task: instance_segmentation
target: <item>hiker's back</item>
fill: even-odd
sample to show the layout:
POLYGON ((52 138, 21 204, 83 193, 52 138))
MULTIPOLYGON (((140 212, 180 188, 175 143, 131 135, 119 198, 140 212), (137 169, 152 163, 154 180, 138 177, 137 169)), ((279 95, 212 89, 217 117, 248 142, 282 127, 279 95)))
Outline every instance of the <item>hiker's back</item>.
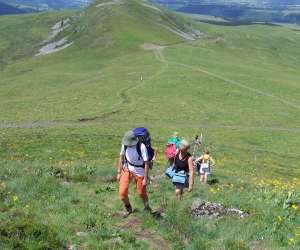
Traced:
POLYGON ((189 166, 188 161, 191 156, 190 152, 189 154, 188 152, 181 160, 180 158, 180 154, 177 154, 175 157, 174 166, 175 164, 175 169, 177 172, 182 171, 184 171, 188 173, 189 171, 189 166))

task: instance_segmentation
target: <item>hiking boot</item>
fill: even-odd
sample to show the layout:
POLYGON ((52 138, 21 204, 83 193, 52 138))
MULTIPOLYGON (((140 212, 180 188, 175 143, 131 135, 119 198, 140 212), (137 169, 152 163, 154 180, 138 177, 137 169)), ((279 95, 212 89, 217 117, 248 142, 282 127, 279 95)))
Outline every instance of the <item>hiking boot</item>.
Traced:
POLYGON ((152 213, 152 210, 149 205, 148 205, 144 207, 144 211, 147 212, 152 213))
POLYGON ((126 218, 133 212, 131 204, 127 204, 129 205, 125 205, 125 207, 126 211, 124 212, 123 217, 126 218))

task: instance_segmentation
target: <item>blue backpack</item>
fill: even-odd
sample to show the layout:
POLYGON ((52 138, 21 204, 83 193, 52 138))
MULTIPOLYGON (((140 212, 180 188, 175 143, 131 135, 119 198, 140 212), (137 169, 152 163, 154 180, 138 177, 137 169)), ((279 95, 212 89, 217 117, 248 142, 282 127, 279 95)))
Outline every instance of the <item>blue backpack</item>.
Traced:
MULTIPOLYGON (((138 128, 133 129, 134 135, 139 139, 139 143, 143 143, 146 146, 148 157, 149 162, 151 162, 154 156, 154 151, 151 145, 151 139, 149 131, 146 128, 142 127, 136 127, 138 128)), ((137 151, 140 157, 141 157, 141 151, 140 147, 137 147, 137 151)))
MULTIPOLYGON (((141 144, 144 144, 147 150, 148 160, 150 163, 150 168, 152 168, 152 166, 151 162, 154 156, 154 151, 151 145, 151 139, 149 131, 145 128, 143 127, 140 127, 133 129, 134 134, 138 139, 139 141, 136 146, 136 150, 138 154, 140 159, 142 159, 141 144)), ((132 165, 136 167, 144 167, 144 163, 143 165, 135 165, 129 162, 132 165)), ((127 146, 125 146, 125 153, 127 149, 127 146)), ((126 158, 125 160, 128 162, 128 161, 126 158)))

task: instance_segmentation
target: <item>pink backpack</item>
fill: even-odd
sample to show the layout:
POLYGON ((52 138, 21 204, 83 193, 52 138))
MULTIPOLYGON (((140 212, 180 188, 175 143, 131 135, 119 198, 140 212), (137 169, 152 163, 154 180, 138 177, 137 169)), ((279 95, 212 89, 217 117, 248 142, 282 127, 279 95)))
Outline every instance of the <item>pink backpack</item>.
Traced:
POLYGON ((172 143, 168 143, 165 148, 165 153, 166 157, 170 160, 174 158, 176 154, 176 144, 172 143))

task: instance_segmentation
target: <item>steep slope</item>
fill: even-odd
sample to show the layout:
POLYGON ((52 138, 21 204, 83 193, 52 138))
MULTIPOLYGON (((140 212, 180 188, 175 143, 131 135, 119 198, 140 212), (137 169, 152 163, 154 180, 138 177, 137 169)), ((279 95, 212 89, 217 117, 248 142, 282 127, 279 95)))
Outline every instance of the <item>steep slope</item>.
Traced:
POLYGON ((299 200, 300 182, 299 157, 300 143, 299 113, 300 105, 300 45, 299 26, 242 25, 238 26, 225 26, 202 23, 137 0, 107 1, 97 1, 86 10, 78 12, 55 12, 33 15, 0 17, 0 57, 8 60, 0 72, 0 239, 0 249, 30 249, 36 247, 62 249, 184 249, 298 249, 300 219, 299 200), (122 205, 117 195, 118 183, 114 181, 122 134, 136 126, 146 126, 151 132, 153 143, 163 152, 166 141, 172 131, 179 131, 182 137, 193 139, 196 134, 203 134, 204 146, 210 149, 216 161, 210 186, 201 185, 196 177, 193 193, 186 193, 180 202, 176 200, 172 183, 163 177, 167 161, 161 152, 153 169, 149 193, 152 209, 164 212, 160 221, 143 211, 141 201, 131 192, 131 200, 136 212, 126 219, 121 217, 122 205), (197 218, 190 214, 191 204, 199 198, 247 211, 251 215, 242 219, 232 216, 220 218, 197 218), (57 47, 49 54, 36 56, 42 47, 56 43, 57 47), (62 49, 61 40, 72 45, 62 49))
POLYGON ((52 26, 57 22, 71 15, 73 13, 68 11, 68 12, 39 13, 35 14, 28 14, 20 16, 0 16, 0 70, 2 70, 9 64, 21 59, 27 58, 32 56, 38 49, 41 45, 43 40, 47 38, 52 26))
MULTIPOLYGON (((24 75, 18 75, 19 79, 15 83, 19 86, 15 92, 16 97, 21 93, 17 90, 25 87, 21 83, 28 77, 29 82, 33 83, 30 88, 36 86, 36 96, 39 98, 33 102, 39 101, 41 97, 47 95, 42 86, 49 87, 55 92, 59 90, 54 85, 50 84, 61 72, 66 72, 64 67, 69 67, 70 73, 64 81, 62 88, 66 91, 66 98, 70 94, 69 90, 71 82, 85 80, 89 81, 90 76, 94 75, 101 76, 100 71, 106 67, 110 72, 112 60, 123 60, 125 65, 128 60, 131 64, 137 61, 144 61, 143 65, 151 64, 153 68, 160 67, 159 61, 153 60, 152 54, 148 53, 142 48, 145 43, 161 44, 161 46, 179 43, 198 36, 191 24, 185 21, 185 19, 174 14, 155 8, 147 3, 139 1, 122 1, 111 5, 104 1, 98 1, 86 10, 70 16, 71 21, 68 27, 51 39, 47 41, 46 45, 64 39, 73 45, 58 53, 48 56, 43 56, 32 58, 45 43, 41 40, 28 50, 32 55, 24 54, 25 58, 31 57, 28 61, 14 65, 4 72, 1 72, 3 76, 11 74, 14 70, 28 72, 24 75), (44 69, 47 77, 38 82, 29 80, 37 74, 43 74, 44 69), (35 48, 35 53, 31 50, 35 48)), ((114 93, 118 89, 128 88, 132 83, 130 79, 123 82, 113 80, 114 88, 108 88, 109 94, 104 92, 100 95, 104 97, 108 101, 102 102, 105 105, 99 109, 98 105, 86 112, 82 110, 77 113, 76 109, 72 109, 66 108, 60 115, 54 114, 53 118, 67 118, 75 117, 79 119, 83 116, 94 116, 97 109, 101 113, 105 111, 113 101, 109 96, 114 93), (69 113, 66 117, 65 112, 69 113)), ((15 39, 13 36, 3 36, 4 44, 18 44, 9 42, 15 39)), ((25 120, 32 119, 25 114, 22 116, 17 119, 25 120)), ((45 119, 41 117, 47 114, 40 110, 41 112, 38 119, 45 119)), ((16 52, 12 48, 9 53, 10 57, 16 52)), ((58 18, 52 24, 59 23, 62 19, 58 18)), ((1 83, 6 82, 5 78, 1 78, 1 83)), ((9 52, 5 48, 2 53, 9 52)), ((124 78, 123 73, 118 77, 124 78)), ((87 98, 88 102, 94 98, 87 98)), ((106 88, 102 83, 99 86, 106 88)), ((24 23, 24 28, 29 24, 24 23)), ((25 96, 29 93, 22 92, 25 96)), ((31 113, 35 116, 38 113, 31 113)), ((18 27, 22 30, 22 25, 18 27)), ((22 107, 27 109, 26 105, 22 107)), ((34 17, 39 18, 35 14, 34 17)), ((6 22, 2 22, 4 26, 6 22)), ((11 26, 10 29, 15 30, 11 26)), ((78 85, 80 88, 84 86, 78 85)), ((77 102, 75 98, 73 102, 77 102)), ((2 119, 7 119, 2 116, 2 119)), ((50 33, 50 27, 48 27, 50 33)))
POLYGON ((25 12, 20 9, 15 7, 14 7, 5 3, 0 2, 0 15, 15 14, 20 14, 25 12))

